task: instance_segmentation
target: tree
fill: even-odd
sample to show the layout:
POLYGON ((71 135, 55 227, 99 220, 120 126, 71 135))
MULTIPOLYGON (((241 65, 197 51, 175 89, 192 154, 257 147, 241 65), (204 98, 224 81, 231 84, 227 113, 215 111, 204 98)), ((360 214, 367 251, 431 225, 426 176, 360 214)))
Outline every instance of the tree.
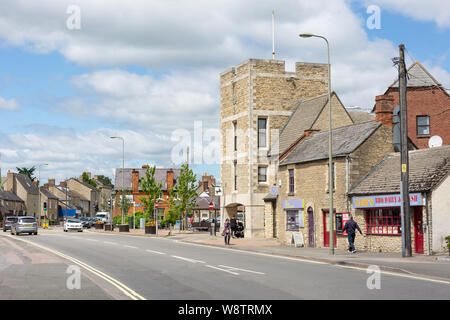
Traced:
MULTIPOLYGON (((122 212, 126 213, 128 213, 129 210, 132 204, 132 201, 128 198, 126 196, 125 191, 121 191, 120 193, 119 191, 119 201, 117 205, 117 206, 121 208, 122 212)), ((125 223, 125 221, 121 221, 123 222, 121 223, 125 223)), ((124 219, 125 220, 125 216, 124 219)))
POLYGON ((186 215, 188 209, 195 205, 195 198, 197 195, 196 191, 197 185, 197 180, 196 176, 187 164, 183 164, 180 170, 180 174, 177 180, 177 183, 172 193, 171 200, 174 203, 173 208, 173 214, 180 214, 184 222, 186 215))
POLYGON ((154 206, 156 201, 160 198, 162 190, 162 183, 156 181, 155 176, 156 166, 150 167, 152 168, 147 168, 145 177, 141 178, 140 186, 142 190, 147 196, 145 197, 140 197, 140 199, 143 204, 145 209, 145 213, 150 214, 150 215, 154 221, 154 206))
POLYGON ((23 168, 16 167, 16 168, 20 174, 23 174, 29 177, 31 181, 34 181, 35 177, 34 176, 34 172, 36 169, 36 167, 34 166, 30 168, 22 167, 23 168))
POLYGON ((82 178, 83 182, 84 182, 89 184, 95 188, 97 187, 97 185, 93 180, 89 178, 88 174, 85 172, 82 173, 82 178))
POLYGON ((98 175, 97 178, 97 180, 103 184, 103 185, 108 186, 112 188, 114 188, 114 184, 113 186, 111 179, 109 177, 102 175, 98 175))

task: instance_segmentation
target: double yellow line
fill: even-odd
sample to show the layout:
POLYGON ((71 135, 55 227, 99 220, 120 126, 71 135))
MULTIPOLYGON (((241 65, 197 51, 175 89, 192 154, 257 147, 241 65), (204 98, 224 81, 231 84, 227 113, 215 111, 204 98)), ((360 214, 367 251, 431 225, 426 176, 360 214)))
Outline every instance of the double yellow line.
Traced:
POLYGON ((35 246, 39 248, 50 252, 54 254, 72 262, 80 266, 106 281, 118 289, 127 296, 133 300, 148 300, 137 293, 119 281, 106 274, 95 268, 79 260, 74 258, 55 250, 46 247, 17 237, 13 238, 35 246))

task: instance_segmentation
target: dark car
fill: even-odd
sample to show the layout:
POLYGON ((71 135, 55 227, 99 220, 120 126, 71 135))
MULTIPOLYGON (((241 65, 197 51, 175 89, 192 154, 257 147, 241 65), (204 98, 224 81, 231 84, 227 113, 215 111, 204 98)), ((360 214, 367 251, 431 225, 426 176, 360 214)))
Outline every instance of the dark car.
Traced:
POLYGON ((5 218, 3 225, 3 232, 6 232, 6 230, 11 230, 11 227, 13 223, 17 220, 17 217, 11 216, 9 216, 5 218))
POLYGON ((82 224, 83 228, 91 228, 91 227, 93 223, 89 217, 81 217, 80 220, 82 224))

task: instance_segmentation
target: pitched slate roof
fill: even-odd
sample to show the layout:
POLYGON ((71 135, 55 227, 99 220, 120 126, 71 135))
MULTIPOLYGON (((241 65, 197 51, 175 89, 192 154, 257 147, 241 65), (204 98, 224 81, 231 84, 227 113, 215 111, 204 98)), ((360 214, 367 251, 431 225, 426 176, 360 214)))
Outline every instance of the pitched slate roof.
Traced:
MULTIPOLYGON (((332 153, 333 157, 336 157, 348 155, 361 145, 367 138, 381 126, 381 124, 374 121, 370 121, 351 125, 334 129, 332 131, 333 152, 332 153)), ((327 131, 314 134, 302 141, 285 159, 281 161, 280 165, 300 163, 323 159, 327 159, 329 155, 329 147, 328 143, 329 135, 327 131)))
POLYGON ((40 187, 40 190, 42 194, 46 197, 50 199, 58 199, 58 197, 56 196, 48 190, 43 187, 40 187))
MULTIPOLYGON (((421 87, 438 86, 442 86, 419 62, 415 62, 407 69, 408 76, 407 83, 407 87, 421 87)), ((398 79, 393 82, 390 87, 397 88, 399 87, 398 79)))
MULTIPOLYGON (((125 188, 122 187, 122 168, 117 168, 116 170, 115 177, 114 190, 121 190, 123 189, 128 190, 132 190, 132 171, 135 170, 139 172, 139 179, 146 176, 146 168, 124 168, 124 184, 125 188)), ((155 173, 155 178, 157 182, 161 182, 163 186, 161 190, 167 190, 167 171, 172 169, 174 179, 178 180, 180 173, 180 169, 174 169, 156 168, 155 173)), ((141 190, 140 185, 138 190, 141 190)))
POLYGON ((16 201, 23 202, 25 201, 18 196, 12 192, 0 190, 0 198, 1 200, 12 201, 16 201))
POLYGON ((18 182, 23 186, 27 193, 34 194, 39 194, 38 188, 35 186, 29 177, 23 174, 18 173, 13 175, 17 176, 16 177, 18 182))
POLYGON ((219 210, 220 208, 220 197, 218 196, 216 196, 202 197, 199 196, 195 198, 195 204, 197 204, 193 206, 192 209, 203 210, 209 210, 209 206, 210 202, 213 202, 214 204, 214 208, 215 210, 219 210))
POLYGON ((318 96, 299 101, 296 107, 280 132, 278 140, 272 145, 269 154, 272 155, 277 155, 282 153, 298 139, 300 135, 304 133, 304 131, 310 129, 318 117, 328 101, 328 94, 318 96))
POLYGON ((374 120, 375 120, 375 115, 370 113, 366 111, 347 110, 350 116, 355 124, 369 121, 374 120))
MULTIPOLYGON (((409 192, 420 192, 429 191, 445 177, 450 173, 450 145, 446 146, 409 151, 409 192)), ((400 193, 400 171, 401 167, 400 160, 400 153, 390 153, 370 172, 356 185, 350 190, 349 194, 353 195, 364 194, 400 193)))

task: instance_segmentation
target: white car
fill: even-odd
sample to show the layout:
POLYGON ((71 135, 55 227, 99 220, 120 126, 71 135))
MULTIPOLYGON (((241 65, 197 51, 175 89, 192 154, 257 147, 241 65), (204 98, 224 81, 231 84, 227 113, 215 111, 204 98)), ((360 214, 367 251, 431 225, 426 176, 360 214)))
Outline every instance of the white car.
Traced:
POLYGON ((64 222, 64 232, 68 232, 70 230, 77 230, 78 232, 82 232, 83 230, 83 226, 81 220, 77 219, 69 219, 64 222))

